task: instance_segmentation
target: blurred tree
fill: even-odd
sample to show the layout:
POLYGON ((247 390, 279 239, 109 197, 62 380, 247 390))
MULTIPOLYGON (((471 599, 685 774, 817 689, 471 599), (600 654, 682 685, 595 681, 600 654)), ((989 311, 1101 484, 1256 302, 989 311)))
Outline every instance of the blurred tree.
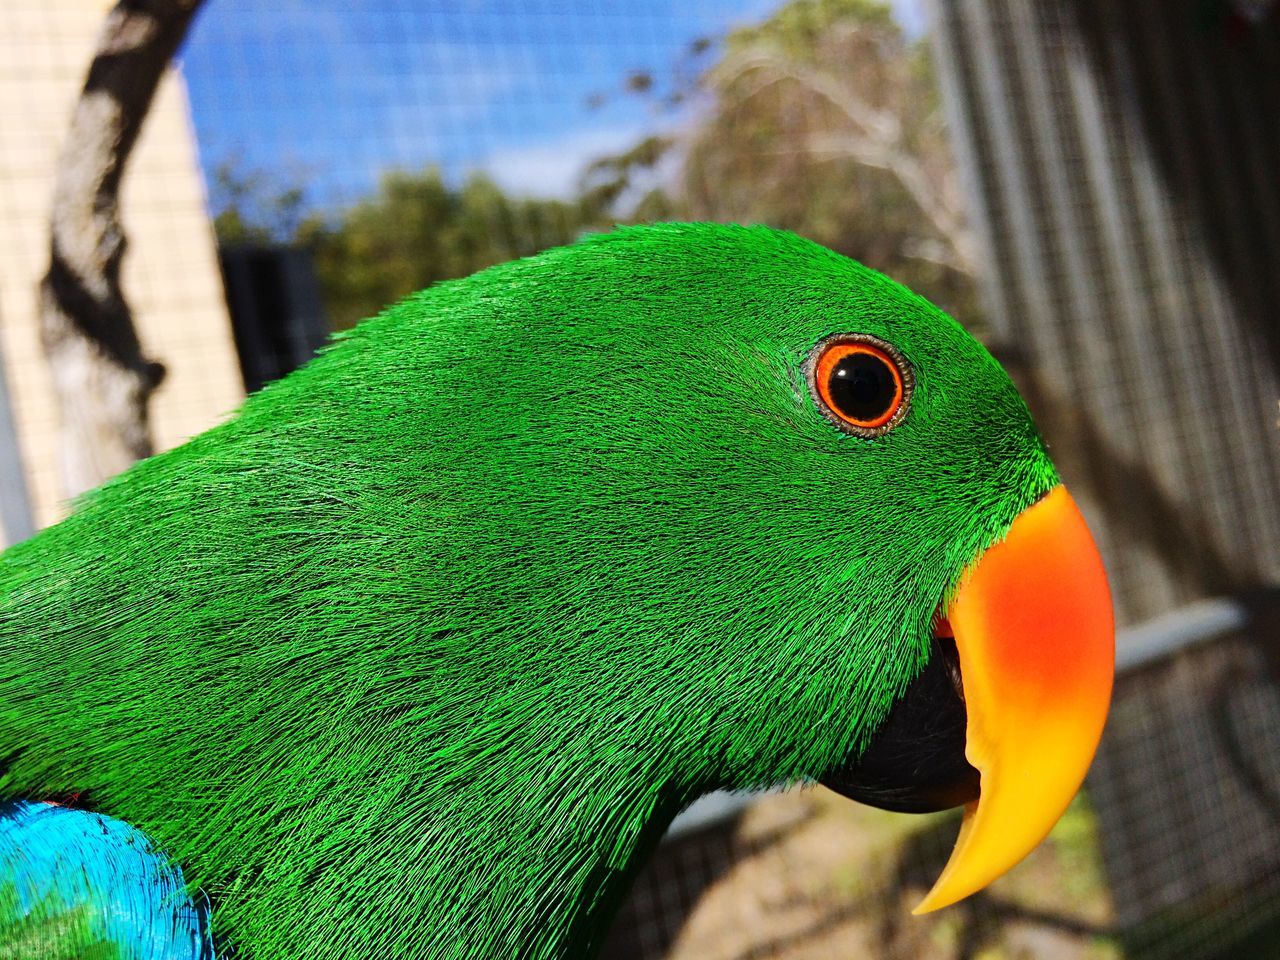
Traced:
MULTIPOLYGON (((586 169, 574 199, 511 197, 482 173, 452 187, 437 170, 388 173, 372 196, 333 216, 303 213, 308 205, 302 191, 259 173, 245 174, 225 164, 214 177, 218 235, 223 243, 300 241, 313 251, 327 308, 337 328, 349 325, 418 288, 577 238, 582 232, 621 223, 672 219, 761 222, 789 228, 892 275, 938 301, 972 326, 978 313, 971 275, 975 253, 945 137, 927 47, 904 37, 885 3, 868 0, 793 0, 764 21, 719 38, 696 38, 666 78, 634 70, 622 76, 617 94, 644 97, 659 111, 683 110, 671 133, 645 137, 617 155, 601 157, 586 169)), ((598 109, 609 97, 601 93, 588 98, 588 109, 598 109)))
POLYGON ((445 279, 464 276, 494 264, 575 240, 583 231, 598 226, 601 206, 588 198, 570 201, 509 196, 484 174, 475 174, 458 188, 451 188, 436 169, 418 173, 396 172, 385 175, 375 195, 345 210, 335 223, 315 215, 301 224, 297 238, 313 250, 326 304, 336 328, 346 327, 413 291, 445 279))
POLYGON ((63 493, 69 498, 95 486, 152 451, 147 402, 164 375, 164 367, 144 354, 119 280, 126 241, 119 215, 118 192, 123 173, 156 89, 202 0, 121 0, 108 12, 57 164, 51 223, 50 265, 41 285, 41 334, 60 414, 59 456, 63 493))
POLYGON ((220 245, 251 245, 288 244, 294 241, 305 215, 307 196, 305 188, 295 182, 286 182, 264 171, 244 169, 241 159, 225 159, 214 171, 211 185, 212 205, 220 211, 214 218, 214 226, 220 245))
POLYGON ((458 187, 451 187, 436 168, 418 172, 395 171, 384 175, 374 195, 351 206, 332 217, 316 212, 308 213, 305 191, 261 172, 244 172, 228 161, 215 172, 215 202, 221 209, 214 222, 221 245, 297 243, 312 251, 325 305, 335 329, 347 327, 414 291, 444 279, 465 276, 487 266, 573 241, 586 230, 600 227, 610 195, 587 190, 578 200, 511 197, 488 177, 477 173, 458 187))
POLYGON ((716 106, 689 142, 684 184, 693 207, 721 218, 764 208, 776 212, 775 219, 808 224, 846 244, 854 237, 880 261, 902 256, 927 259, 964 274, 973 271, 973 237, 967 225, 940 116, 936 84, 925 44, 906 42, 886 5, 868 0, 798 0, 761 25, 736 31, 727 37, 723 59, 702 79, 716 106), (812 184, 817 192, 797 191, 797 184, 812 184))
MULTIPOLYGON (((926 293, 972 324, 978 313, 973 278, 976 254, 942 121, 938 93, 926 42, 907 40, 885 4, 876 0, 793 0, 761 23, 734 30, 710 48, 717 60, 688 81, 686 64, 678 65, 673 83, 624 81, 624 90, 672 105, 691 105, 691 118, 679 136, 648 139, 630 151, 595 163, 587 182, 605 182, 613 198, 623 197, 671 151, 680 172, 667 183, 665 203, 649 192, 625 217, 642 219, 656 209, 675 216, 722 221, 765 222, 798 232, 883 271, 926 293)), ((705 39, 690 49, 694 57, 709 50, 705 39)))

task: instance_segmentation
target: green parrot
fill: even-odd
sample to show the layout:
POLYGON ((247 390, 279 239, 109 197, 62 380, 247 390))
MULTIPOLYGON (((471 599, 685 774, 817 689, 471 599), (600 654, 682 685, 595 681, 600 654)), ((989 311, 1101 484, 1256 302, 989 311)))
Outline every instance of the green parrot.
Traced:
POLYGON ((967 808, 953 859, 920 909, 938 909, 984 886, 1037 845, 1078 789, 1103 729, 1113 670, 1113 623, 1103 564, 1013 384, 985 349, 939 309, 881 274, 791 234, 761 227, 667 224, 620 229, 420 292, 339 337, 308 365, 256 394, 225 424, 137 465, 82 500, 68 518, 0 556, 0 802, 0 938, 105 944, 120 957, 359 958, 592 957, 637 870, 678 812, 704 792, 821 781, 856 799, 899 810, 967 808), (162 946, 153 913, 181 913, 162 924, 187 946, 162 946), (122 843, 146 863, 118 867, 122 843), (168 890, 158 908, 139 888, 168 890))

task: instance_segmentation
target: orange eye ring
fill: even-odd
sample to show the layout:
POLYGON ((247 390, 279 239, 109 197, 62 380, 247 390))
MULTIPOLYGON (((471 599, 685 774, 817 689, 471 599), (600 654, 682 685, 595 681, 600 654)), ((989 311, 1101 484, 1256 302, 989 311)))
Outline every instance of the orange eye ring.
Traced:
POLYGON ((896 348, 874 336, 863 334, 842 334, 826 338, 815 347, 806 366, 806 372, 811 394, 824 415, 845 432, 868 438, 882 435, 895 427, 906 415, 914 383, 911 368, 896 348))

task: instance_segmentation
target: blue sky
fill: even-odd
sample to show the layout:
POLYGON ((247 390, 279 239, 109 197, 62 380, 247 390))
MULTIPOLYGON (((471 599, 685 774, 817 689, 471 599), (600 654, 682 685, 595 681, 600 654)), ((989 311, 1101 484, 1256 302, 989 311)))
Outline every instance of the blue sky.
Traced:
MULTIPOLYGON (((270 170, 283 181, 309 183, 312 203, 332 208, 370 192, 383 169, 438 164, 453 178, 483 168, 514 192, 566 195, 590 158, 619 150, 671 121, 640 99, 619 93, 623 78, 635 69, 666 77, 696 37, 717 35, 734 25, 758 20, 779 6, 779 0, 617 0, 594 4, 551 0, 211 0, 181 52, 205 172, 234 157, 245 170, 270 170), (609 93, 603 107, 588 108, 589 97, 609 93)), ((924 29, 919 0, 894 0, 895 11, 910 33, 924 29)))

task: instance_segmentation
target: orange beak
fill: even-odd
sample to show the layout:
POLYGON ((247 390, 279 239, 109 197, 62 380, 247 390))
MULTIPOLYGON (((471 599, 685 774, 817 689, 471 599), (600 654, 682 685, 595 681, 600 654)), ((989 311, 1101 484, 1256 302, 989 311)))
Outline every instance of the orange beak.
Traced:
POLYGON ((1017 517, 1004 541, 991 547, 967 570, 947 612, 958 652, 967 714, 966 758, 980 773, 980 799, 967 805, 957 843, 943 874, 913 913, 919 914, 945 907, 979 890, 1021 861, 1048 834, 1080 787, 1098 745, 1108 710, 1114 672, 1114 622, 1110 593, 1100 557, 1081 514, 1065 488, 1060 485, 1017 517))

